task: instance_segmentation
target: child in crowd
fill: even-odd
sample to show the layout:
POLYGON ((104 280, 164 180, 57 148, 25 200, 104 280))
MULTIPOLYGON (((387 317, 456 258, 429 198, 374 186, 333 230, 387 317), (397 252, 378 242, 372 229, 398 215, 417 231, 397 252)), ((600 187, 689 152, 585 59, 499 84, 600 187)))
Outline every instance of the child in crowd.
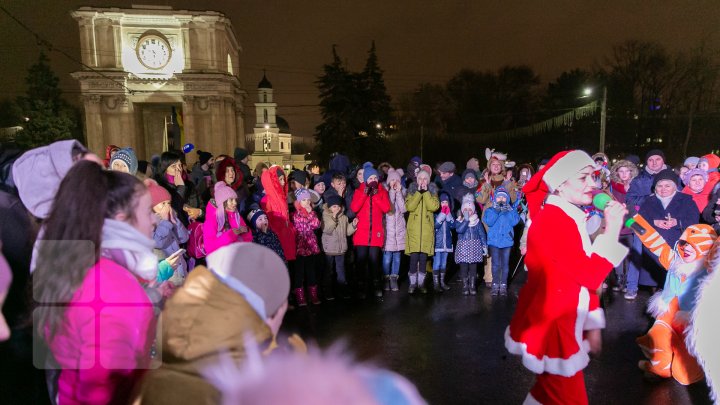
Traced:
POLYGON ((188 271, 187 263, 183 253, 178 253, 180 250, 180 245, 186 243, 189 238, 189 232, 179 219, 170 204, 171 196, 167 190, 159 185, 153 179, 146 179, 145 183, 151 195, 153 211, 158 218, 158 222, 153 235, 156 251, 159 251, 160 259, 167 259, 169 263, 175 270, 169 280, 175 288, 183 284, 188 271))
POLYGON ((433 261, 433 272, 435 291, 440 292, 451 289, 445 282, 445 276, 446 272, 448 255, 453 251, 452 235, 451 230, 455 228, 455 222, 452 211, 452 198, 446 191, 441 191, 439 195, 440 205, 440 211, 435 214, 435 253, 433 261))
POLYGON ((322 244, 326 259, 326 265, 323 281, 324 296, 328 300, 334 300, 333 281, 333 271, 336 272, 336 279, 339 286, 343 298, 349 298, 345 268, 345 254, 348 249, 348 237, 354 234, 358 220, 349 221, 348 217, 344 214, 343 201, 339 195, 333 195, 327 198, 327 202, 323 207, 323 223, 322 244))
POLYGON ((252 242, 252 235, 238 211, 237 193, 223 181, 220 181, 215 184, 214 191, 214 198, 208 204, 206 210, 206 218, 203 224, 203 234, 205 250, 208 254, 224 246, 237 242, 252 242))
POLYGON ((383 269, 385 281, 384 290, 399 291, 398 283, 399 271, 402 253, 405 249, 406 235, 406 223, 404 215, 406 211, 405 202, 405 190, 401 182, 401 177, 397 170, 390 168, 387 174, 387 185, 391 206, 391 210, 385 214, 385 226, 386 236, 383 257, 383 269))
POLYGON ((501 186, 495 189, 493 205, 484 210, 483 215, 483 222, 488 228, 488 237, 487 242, 492 262, 492 287, 491 294, 495 296, 499 294, 503 296, 507 294, 507 282, 509 270, 509 262, 510 252, 514 242, 514 227, 520 220, 519 214, 515 208, 510 202, 509 193, 501 186))
POLYGON ((252 209, 248 215, 248 224, 252 227, 253 241, 254 243, 262 245, 272 250, 281 258, 285 260, 284 253, 278 237, 273 231, 269 229, 269 223, 268 218, 264 211, 257 209, 252 209))
POLYGON ((313 209, 310 191, 305 188, 300 188, 295 193, 296 201, 294 202, 295 210, 292 214, 292 218, 296 233, 296 239, 297 253, 294 272, 293 289, 298 306, 307 306, 306 302, 304 285, 307 284, 310 294, 311 302, 315 305, 319 305, 318 287, 316 281, 317 261, 320 251, 318 240, 315 231, 321 226, 320 221, 313 209))
POLYGON ((455 255, 455 261, 460 267, 460 275, 463 281, 463 295, 476 295, 476 289, 475 285, 476 281, 478 263, 482 262, 483 256, 487 254, 486 235, 484 228, 476 212, 475 201, 473 194, 466 194, 462 199, 461 210, 456 221, 455 227, 458 237, 455 255))

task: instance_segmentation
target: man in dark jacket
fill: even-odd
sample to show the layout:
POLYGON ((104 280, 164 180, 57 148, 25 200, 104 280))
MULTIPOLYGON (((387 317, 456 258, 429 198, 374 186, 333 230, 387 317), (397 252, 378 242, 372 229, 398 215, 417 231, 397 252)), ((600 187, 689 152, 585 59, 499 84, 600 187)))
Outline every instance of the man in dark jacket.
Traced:
MULTIPOLYGON (((665 164, 665 156, 662 150, 656 149, 652 149, 646 155, 646 164, 644 168, 632 181, 626 196, 626 202, 627 206, 638 210, 649 196, 653 194, 652 186, 655 175, 667 167, 665 164)), ((630 250, 625 299, 634 300, 637 296, 638 285, 642 276, 642 284, 657 288, 657 283, 650 275, 642 263, 653 263, 648 261, 653 260, 648 252, 644 252, 644 248, 640 239, 633 235, 632 245, 630 250)))
POLYGON ((456 167, 454 163, 449 161, 441 164, 438 168, 439 174, 440 176, 441 190, 446 192, 453 197, 455 206, 461 206, 462 197, 465 193, 465 188, 463 185, 463 180, 455 173, 456 167))
POLYGON ((251 171, 248 165, 249 158, 249 154, 247 150, 239 147, 237 147, 234 152, 235 161, 243 175, 243 182, 249 187, 252 182, 252 176, 251 171))

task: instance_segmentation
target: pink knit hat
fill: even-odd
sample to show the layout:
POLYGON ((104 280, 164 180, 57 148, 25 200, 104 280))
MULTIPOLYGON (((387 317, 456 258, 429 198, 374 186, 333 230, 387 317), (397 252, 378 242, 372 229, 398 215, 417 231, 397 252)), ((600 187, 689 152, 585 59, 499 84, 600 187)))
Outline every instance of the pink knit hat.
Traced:
POLYGON ((170 201, 171 197, 170 193, 164 188, 158 184, 155 180, 147 179, 143 181, 150 193, 153 207, 165 201, 170 201))
POLYGON ((223 181, 218 181, 214 187, 214 195, 215 201, 218 207, 222 207, 225 201, 232 199, 237 199, 237 193, 231 188, 223 181))

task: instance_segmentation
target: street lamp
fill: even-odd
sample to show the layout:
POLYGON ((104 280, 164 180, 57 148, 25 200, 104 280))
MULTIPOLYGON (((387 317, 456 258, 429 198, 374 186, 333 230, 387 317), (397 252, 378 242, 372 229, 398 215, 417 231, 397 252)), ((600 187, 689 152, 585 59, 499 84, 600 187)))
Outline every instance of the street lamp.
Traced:
MULTIPOLYGON (((603 95, 601 103, 600 135, 599 140, 599 152, 604 153, 605 146, 606 132, 607 110, 607 88, 604 84, 603 89, 603 95)), ((583 90, 583 95, 581 98, 589 97, 593 92, 593 88, 588 87, 583 90)))

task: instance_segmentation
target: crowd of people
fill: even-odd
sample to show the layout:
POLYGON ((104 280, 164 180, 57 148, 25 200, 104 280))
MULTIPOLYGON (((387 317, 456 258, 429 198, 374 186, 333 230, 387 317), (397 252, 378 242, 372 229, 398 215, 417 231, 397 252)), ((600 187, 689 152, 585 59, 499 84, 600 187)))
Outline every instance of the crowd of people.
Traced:
MULTIPOLYGON (((210 362, 220 366, 226 357, 239 362, 254 354, 307 352, 300 337, 277 338, 285 311, 341 300, 380 298, 406 288, 409 295, 444 294, 451 289, 450 277, 456 276, 466 300, 485 287, 496 300, 505 296, 517 270, 526 266, 530 273, 505 339, 509 351, 523 356, 523 363, 540 377, 529 397, 547 404, 556 399, 546 387, 578 387, 587 358, 585 346, 572 335, 555 348, 546 338, 573 330, 574 318, 558 323, 556 332, 546 323, 539 329, 530 313, 558 298, 547 292, 549 283, 583 301, 591 332, 603 327, 596 288, 609 288, 634 301, 641 286, 667 294, 671 264, 647 238, 656 233, 667 246, 696 246, 686 232, 693 225, 712 242, 720 229, 720 158, 713 154, 689 158, 676 167, 669 166, 661 149, 650 150, 643 161, 633 155, 611 160, 602 152, 591 156, 578 151, 558 155, 537 165, 514 163, 503 153, 487 149, 484 167, 478 158, 470 158, 463 167, 449 160, 431 165, 414 156, 406 166, 374 161, 353 165, 345 155, 335 154, 324 171, 317 163, 295 169, 260 163, 251 171, 246 150, 237 147, 232 157, 198 150, 190 157, 179 151, 166 151, 149 161, 139 161, 132 148, 109 145, 103 160, 75 141, 62 141, 23 153, 3 151, 0 192, 2 247, 10 272, 0 272, 0 298, 7 298, 4 309, 10 328, 0 321, 0 338, 9 338, 11 328, 23 329, 32 308, 34 331, 47 348, 48 355, 34 362, 47 369, 48 395, 60 403, 120 403, 135 399, 145 403, 165 403, 172 399, 218 403, 226 389, 207 375, 210 362), (619 225, 625 209, 643 219, 644 234, 619 225), (611 195, 609 207, 594 206, 587 193, 611 195), (553 362, 553 357, 571 357, 571 363, 553 362), (25 294, 32 278, 32 306, 25 294), (556 275, 540 280, 536 274, 550 271, 556 275), (544 377, 559 374, 571 383, 544 377), (584 237, 572 239, 576 227, 584 237)), ((367 371, 352 382, 380 404, 399 397, 412 404, 423 401, 402 377, 378 370, 367 371), (396 388, 381 395, 372 385, 389 383, 396 388)), ((640 367, 663 377, 675 376, 658 371, 651 353, 659 343, 640 343, 649 358, 640 367)), ((703 378, 699 368, 675 378, 686 385, 703 378)), ((711 250, 704 243, 696 256, 703 257, 711 250)), ((560 319, 567 306, 554 307, 560 319)), ((598 338, 588 332, 591 347, 598 338)))

